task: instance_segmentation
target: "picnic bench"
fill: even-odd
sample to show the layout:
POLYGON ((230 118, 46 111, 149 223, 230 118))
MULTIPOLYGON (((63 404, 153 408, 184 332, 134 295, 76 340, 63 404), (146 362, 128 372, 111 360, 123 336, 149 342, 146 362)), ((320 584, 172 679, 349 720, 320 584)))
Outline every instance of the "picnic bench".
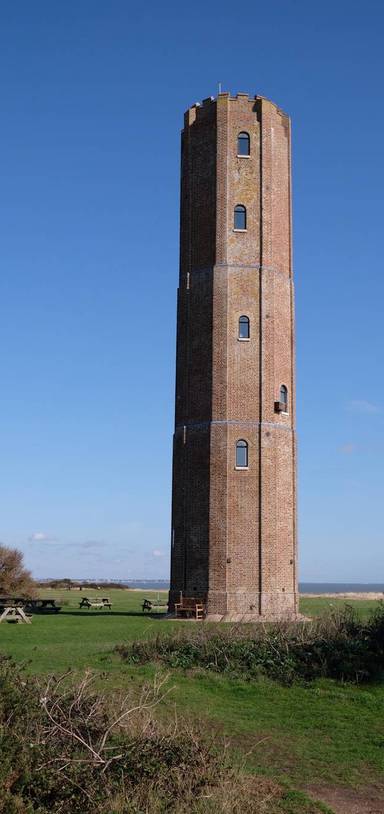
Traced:
POLYGON ((27 600, 26 605, 27 610, 33 613, 56 613, 60 612, 62 606, 56 605, 56 600, 51 598, 46 599, 35 599, 27 600))
POLYGON ((6 596, 2 596, 4 597, 0 597, 0 611, 4 609, 5 607, 10 606, 19 606, 23 607, 27 604, 28 600, 24 597, 6 596))
POLYGON ((150 600, 146 598, 143 601, 142 607, 142 611, 149 611, 166 608, 168 607, 167 603, 162 601, 159 597, 155 600, 150 600))
POLYGON ((0 617, 0 624, 4 621, 11 623, 24 623, 31 624, 30 614, 27 614, 24 609, 20 604, 8 604, 3 607, 0 617))
POLYGON ((193 597, 188 597, 180 596, 180 602, 174 604, 175 610, 175 616, 180 617, 185 616, 186 618, 193 617, 197 620, 200 621, 204 619, 206 608, 205 604, 201 598, 193 597))
POLYGON ((91 609, 91 608, 100 610, 104 608, 109 608, 111 611, 112 605, 108 597, 101 598, 97 597, 98 598, 93 598, 83 597, 79 604, 79 608, 84 608, 91 609))

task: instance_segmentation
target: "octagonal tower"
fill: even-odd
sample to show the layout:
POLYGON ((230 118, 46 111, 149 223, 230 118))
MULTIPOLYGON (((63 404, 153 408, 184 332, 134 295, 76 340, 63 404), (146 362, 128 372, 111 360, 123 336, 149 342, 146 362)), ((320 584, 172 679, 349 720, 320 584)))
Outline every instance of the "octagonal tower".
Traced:
POLYGON ((181 595, 205 599, 209 617, 217 619, 268 619, 297 614, 296 475, 294 342, 294 312, 291 245, 291 201, 290 118, 264 97, 222 93, 188 109, 182 134, 180 271, 178 295, 175 429, 174 438, 170 610, 181 595))

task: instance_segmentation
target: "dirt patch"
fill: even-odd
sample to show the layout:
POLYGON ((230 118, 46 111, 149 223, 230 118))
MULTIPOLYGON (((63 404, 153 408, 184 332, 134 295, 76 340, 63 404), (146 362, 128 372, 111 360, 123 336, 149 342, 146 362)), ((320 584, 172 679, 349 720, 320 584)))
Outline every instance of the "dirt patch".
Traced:
POLYGON ((361 789, 353 789, 345 787, 310 786, 305 789, 306 793, 313 799, 323 803, 330 807, 335 814, 384 814, 384 789, 378 787, 372 786, 361 789))

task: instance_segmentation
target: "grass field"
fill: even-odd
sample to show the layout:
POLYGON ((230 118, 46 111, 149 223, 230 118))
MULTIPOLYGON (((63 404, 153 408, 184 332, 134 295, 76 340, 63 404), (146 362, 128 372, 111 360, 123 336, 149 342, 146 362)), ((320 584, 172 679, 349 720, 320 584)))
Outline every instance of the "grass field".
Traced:
MULTIPOLYGON (((172 670, 169 680, 172 689, 158 714, 171 717, 177 707, 178 713, 200 723, 207 732, 215 731, 229 738, 236 759, 245 760, 249 770, 263 773, 287 784, 290 788, 303 790, 313 785, 325 790, 340 787, 374 788, 378 800, 384 792, 383 776, 384 760, 384 685, 351 686, 325 680, 305 686, 284 687, 271 681, 246 682, 200 671, 192 673, 172 670)), ((29 671, 40 673, 61 673, 70 668, 76 671, 91 668, 97 672, 100 685, 109 692, 133 683, 139 685, 152 677, 158 668, 152 664, 141 667, 124 664, 113 651, 115 644, 145 637, 189 623, 162 620, 160 611, 157 618, 143 615, 141 608, 143 597, 156 598, 157 593, 111 590, 112 611, 79 610, 80 592, 45 592, 64 602, 59 615, 34 615, 32 625, 0 625, 0 651, 26 663, 29 671)), ((301 610, 306 615, 316 615, 344 600, 302 599, 301 610)), ((374 601, 353 602, 361 614, 367 614, 374 601)), ((296 802, 287 812, 310 811, 296 802)), ((384 811, 384 795, 380 806, 376 811, 384 811)), ((344 808, 330 809, 344 814, 344 808)), ((86 594, 94 596, 96 592, 91 590, 86 594)))
MULTIPOLYGON (((32 626, 4 624, 0 626, 0 649, 19 661, 27 661, 32 672, 60 672, 69 668, 80 669, 88 667, 110 671, 121 670, 120 660, 111 658, 111 652, 116 644, 137 638, 154 635, 159 629, 172 629, 181 622, 163 621, 161 609, 155 617, 143 613, 141 608, 144 596, 150 599, 166 598, 166 594, 158 594, 154 592, 115 590, 106 591, 112 602, 112 611, 79 609, 79 603, 83 594, 76 591, 65 592, 49 591, 41 592, 40 596, 55 597, 63 607, 59 615, 34 615, 32 626)), ((345 600, 312 599, 304 598, 300 604, 301 612, 307 616, 318 615, 333 607, 345 605, 345 600)), ((365 616, 376 603, 370 600, 362 600, 352 603, 365 616)), ((91 590, 85 593, 90 596, 96 596, 97 592, 91 590)))

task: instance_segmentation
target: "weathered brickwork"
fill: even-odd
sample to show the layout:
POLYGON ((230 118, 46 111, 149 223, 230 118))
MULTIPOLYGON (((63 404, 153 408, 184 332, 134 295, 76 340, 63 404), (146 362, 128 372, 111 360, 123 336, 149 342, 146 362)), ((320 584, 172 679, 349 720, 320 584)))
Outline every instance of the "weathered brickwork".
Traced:
POLYGON ((290 123, 288 117, 267 99, 240 94, 235 97, 225 93, 191 108, 186 114, 182 138, 180 271, 178 301, 175 426, 173 469, 172 548, 170 608, 180 595, 206 597, 211 618, 238 619, 271 618, 297 613, 296 477, 293 284, 291 257, 290 123), (248 468, 236 468, 236 442, 241 439, 248 443, 248 468), (240 204, 247 208, 246 231, 234 229, 234 207, 240 204), (250 134, 250 154, 246 158, 237 155, 237 139, 240 131, 250 134), (250 319, 250 339, 239 339, 239 319, 243 314, 250 319), (288 389, 288 409, 277 413, 276 408, 282 384, 288 389))

